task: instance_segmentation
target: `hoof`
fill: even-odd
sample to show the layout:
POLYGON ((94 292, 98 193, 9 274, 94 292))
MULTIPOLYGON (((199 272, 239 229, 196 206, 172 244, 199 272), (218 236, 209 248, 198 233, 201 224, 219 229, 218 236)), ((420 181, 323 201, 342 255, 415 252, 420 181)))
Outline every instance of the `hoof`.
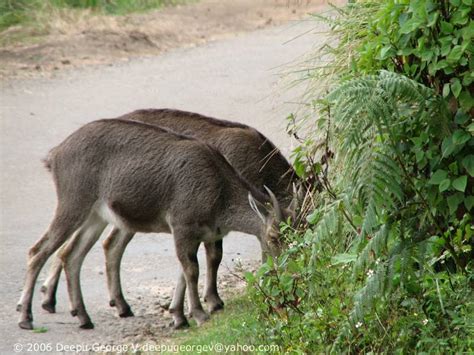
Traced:
POLYGON ((77 310, 71 310, 70 313, 73 317, 76 317, 78 313, 77 310))
POLYGON ((174 330, 178 330, 182 329, 189 328, 190 325, 186 319, 176 322, 176 321, 171 322, 170 325, 174 330))
POLYGON ((41 305, 43 309, 50 313, 56 313, 55 309, 55 305, 50 303, 44 303, 41 305))
POLYGON ((118 317, 125 318, 130 317, 134 317, 134 313, 132 312, 130 308, 127 309, 118 315, 120 316, 118 317))
POLYGON ((116 304, 115 300, 110 300, 109 303, 110 308, 111 307, 115 307, 116 305, 116 304))
POLYGON ((22 306, 23 305, 19 304, 16 306, 16 310, 17 312, 21 312, 22 308, 22 306))
POLYGON ((224 309, 224 303, 220 303, 213 305, 209 307, 209 311, 210 313, 214 313, 224 309))
POLYGON ((89 322, 86 323, 79 326, 79 328, 84 329, 94 329, 94 325, 93 323, 89 321, 89 322))
POLYGON ((193 317, 196 321, 199 327, 201 325, 210 319, 210 317, 208 314, 201 310, 193 312, 193 317))
POLYGON ((18 324, 20 328, 28 330, 32 330, 33 328, 33 326, 32 321, 28 320, 25 320, 18 323, 18 324))

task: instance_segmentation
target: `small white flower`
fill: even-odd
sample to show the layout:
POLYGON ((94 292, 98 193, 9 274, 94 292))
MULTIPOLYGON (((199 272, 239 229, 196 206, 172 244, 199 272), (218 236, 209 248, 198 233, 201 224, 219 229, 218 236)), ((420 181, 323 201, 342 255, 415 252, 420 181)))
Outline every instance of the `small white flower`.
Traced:
POLYGON ((374 271, 371 269, 370 268, 367 272, 367 275, 369 278, 373 276, 374 275, 374 271))
POLYGON ((429 319, 425 319, 422 321, 423 325, 427 325, 429 321, 427 320, 429 319))
POLYGON ((291 248, 296 247, 297 246, 297 242, 295 241, 293 242, 292 242, 288 245, 290 249, 291 248))
POLYGON ((379 265, 380 261, 380 258, 378 258, 375 262, 376 265, 379 265))
POLYGON ((362 321, 361 323, 360 321, 356 323, 355 326, 357 329, 361 327, 362 325, 362 321))

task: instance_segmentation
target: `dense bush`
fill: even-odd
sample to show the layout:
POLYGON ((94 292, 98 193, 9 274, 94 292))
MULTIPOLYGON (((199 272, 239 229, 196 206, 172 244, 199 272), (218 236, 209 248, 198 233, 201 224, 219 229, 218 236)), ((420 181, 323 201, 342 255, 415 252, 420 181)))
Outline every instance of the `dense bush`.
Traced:
POLYGON ((331 34, 337 38, 337 46, 324 46, 322 55, 332 54, 333 59, 326 67, 308 71, 308 78, 327 83, 329 94, 312 92, 307 96, 314 111, 307 122, 315 129, 294 152, 296 170, 302 177, 314 182, 316 190, 307 223, 295 229, 282 227, 291 247, 276 261, 269 260, 255 276, 247 275, 253 297, 260 306, 260 318, 270 325, 260 333, 261 337, 278 343, 290 351, 408 351, 474 351, 474 226, 474 191, 473 48, 473 8, 470 0, 432 1, 427 0, 409 1, 392 0, 382 2, 360 1, 338 10, 338 16, 322 18, 331 25, 331 34))

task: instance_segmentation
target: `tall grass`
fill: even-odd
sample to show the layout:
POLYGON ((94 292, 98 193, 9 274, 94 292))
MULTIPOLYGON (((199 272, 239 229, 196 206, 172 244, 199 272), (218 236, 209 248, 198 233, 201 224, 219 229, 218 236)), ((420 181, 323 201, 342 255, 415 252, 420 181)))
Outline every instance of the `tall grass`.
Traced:
POLYGON ((61 7, 84 8, 88 8, 111 14, 123 14, 138 11, 143 11, 160 7, 166 5, 171 5, 180 2, 176 0, 48 0, 56 6, 61 7))
POLYGON ((17 25, 31 23, 37 18, 39 13, 46 13, 52 10, 69 9, 88 9, 101 14, 123 15, 128 13, 144 11, 157 8, 168 5, 172 5, 184 2, 184 0, 0 0, 0 32, 12 26, 17 25))
POLYGON ((14 25, 24 22, 29 18, 28 13, 39 6, 40 4, 39 0, 0 0, 0 31, 14 25))

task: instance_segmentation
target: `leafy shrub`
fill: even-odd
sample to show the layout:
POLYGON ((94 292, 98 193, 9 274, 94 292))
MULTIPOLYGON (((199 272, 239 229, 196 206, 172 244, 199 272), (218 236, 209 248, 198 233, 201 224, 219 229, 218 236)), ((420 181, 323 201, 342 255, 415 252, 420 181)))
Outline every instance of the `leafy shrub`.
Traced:
POLYGON ((295 242, 276 262, 270 261, 254 276, 248 275, 253 297, 261 302, 260 317, 273 326, 262 335, 292 351, 409 351, 472 351, 474 347, 473 291, 474 265, 474 123, 472 115, 473 70, 472 9, 468 1, 390 1, 383 2, 362 1, 338 10, 337 18, 325 17, 338 40, 336 47, 325 46, 322 55, 332 55, 334 59, 328 66, 309 72, 308 79, 337 79, 334 87, 326 80, 329 95, 322 92, 310 101, 318 114, 312 125, 325 131, 324 137, 311 135, 294 152, 296 171, 304 178, 311 179, 318 185, 312 212, 307 217, 307 224, 295 231, 285 226, 284 233, 295 242))

